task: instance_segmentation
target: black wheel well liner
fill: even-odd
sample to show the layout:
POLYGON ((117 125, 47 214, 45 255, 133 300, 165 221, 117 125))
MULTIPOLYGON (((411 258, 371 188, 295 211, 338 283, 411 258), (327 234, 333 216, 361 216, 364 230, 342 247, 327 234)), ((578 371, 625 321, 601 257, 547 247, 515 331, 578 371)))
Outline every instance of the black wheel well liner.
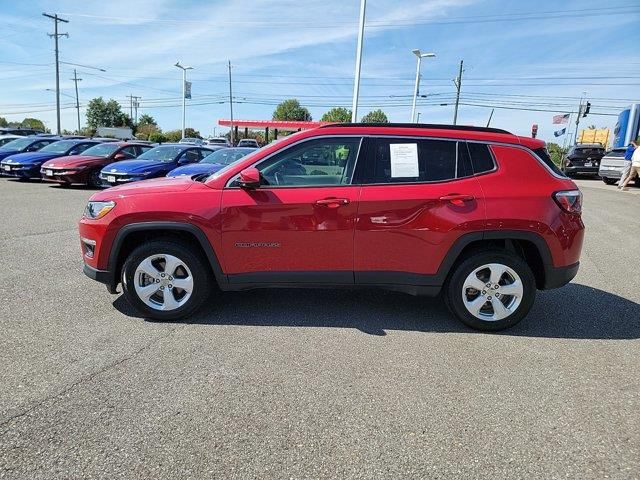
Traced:
POLYGON ((205 233, 195 224, 181 222, 142 222, 129 224, 121 228, 117 233, 112 244, 108 261, 108 270, 112 272, 114 287, 119 281, 121 270, 127 255, 142 242, 152 239, 165 238, 175 238, 186 242, 199 249, 208 261, 218 284, 221 285, 227 282, 226 275, 223 274, 218 258, 205 233))
POLYGON ((436 275, 437 279, 444 284, 448 278, 456 264, 472 252, 485 250, 492 247, 505 249, 514 252, 523 258, 532 269, 536 282, 536 287, 543 289, 546 281, 546 270, 553 267, 553 260, 548 245, 541 235, 533 232, 517 230, 492 230, 490 231, 474 232, 466 234, 456 240, 441 264, 436 275))

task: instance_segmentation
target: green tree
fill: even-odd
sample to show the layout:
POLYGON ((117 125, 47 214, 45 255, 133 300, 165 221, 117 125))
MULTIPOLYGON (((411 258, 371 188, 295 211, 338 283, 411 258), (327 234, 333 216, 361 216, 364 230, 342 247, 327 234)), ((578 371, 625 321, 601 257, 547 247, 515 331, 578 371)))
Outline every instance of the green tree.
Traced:
POLYGON ((388 117, 386 115, 381 109, 379 109, 370 112, 361 118, 361 123, 389 123, 388 117))
POLYGON ((561 146, 550 141, 547 145, 547 150, 551 158, 556 165, 560 166, 563 157, 567 152, 567 150, 562 148, 561 146))
POLYGON ((102 97, 92 99, 88 104, 86 115, 88 127, 95 129, 99 127, 115 127, 132 126, 132 122, 129 116, 122 112, 120 105, 116 100, 110 99, 106 103, 102 97))
POLYGON ((46 129, 46 128, 44 124, 41 120, 34 118, 28 118, 30 117, 23 119, 20 125, 21 127, 26 128, 31 128, 43 131, 43 133, 46 129))
POLYGON ((9 124, 5 117, 0 117, 0 127, 8 127, 9 124))
POLYGON ((168 141, 167 137, 160 131, 156 131, 151 133, 148 138, 149 141, 157 143, 163 143, 168 141))
POLYGON ((157 123, 155 119, 150 115, 146 114, 142 114, 139 119, 138 124, 138 126, 147 125, 152 125, 157 127, 157 123))
POLYGON ((148 140, 153 134, 157 133, 161 133, 160 128, 153 124, 146 123, 144 124, 139 124, 136 128, 135 137, 140 140, 148 140))
POLYGON ((312 119, 310 112, 304 107, 302 107, 297 99, 289 99, 282 102, 278 105, 273 113, 273 120, 290 121, 311 121, 312 119))
POLYGON ((324 113, 322 117, 321 116, 321 121, 326 122, 347 123, 351 121, 352 111, 342 107, 335 107, 330 110, 324 113))

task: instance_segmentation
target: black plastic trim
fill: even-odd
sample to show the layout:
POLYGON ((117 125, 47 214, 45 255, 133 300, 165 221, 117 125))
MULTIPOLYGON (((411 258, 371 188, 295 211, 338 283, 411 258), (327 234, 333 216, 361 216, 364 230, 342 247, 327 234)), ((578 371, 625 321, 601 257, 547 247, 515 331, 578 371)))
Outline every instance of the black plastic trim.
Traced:
POLYGON ((116 286, 113 281, 113 276, 112 272, 95 269, 85 263, 83 266, 83 271, 85 275, 93 280, 97 281, 106 285, 109 292, 113 294, 117 293, 116 286))
POLYGON ((288 283, 319 284, 332 285, 336 284, 345 285, 354 284, 354 276, 352 271, 296 271, 288 272, 256 272, 228 275, 229 284, 241 284, 254 283, 263 284, 288 283))
POLYGON ((561 287, 569 283, 577 274, 579 267, 579 262, 568 266, 560 267, 554 267, 550 265, 545 265, 545 281, 542 289, 545 290, 553 289, 561 287))
MULTIPOLYGON (((142 222, 129 224, 121 228, 116 235, 111 247, 108 264, 108 269, 114 277, 117 269, 120 250, 124 241, 128 235, 134 232, 158 230, 183 231, 193 234, 196 238, 206 255, 208 259, 218 283, 221 286, 227 283, 227 277, 223 272, 218 259, 208 239, 203 231, 198 227, 190 223, 174 222, 164 222, 155 221, 151 222, 142 222)), ((112 282, 119 283, 117 279, 113 278, 112 282)))

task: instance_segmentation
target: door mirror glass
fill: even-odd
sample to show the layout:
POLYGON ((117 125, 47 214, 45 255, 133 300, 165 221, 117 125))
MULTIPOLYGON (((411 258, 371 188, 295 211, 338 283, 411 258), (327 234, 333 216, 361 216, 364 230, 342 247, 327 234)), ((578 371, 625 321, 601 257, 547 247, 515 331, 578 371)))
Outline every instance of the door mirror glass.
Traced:
POLYGON ((260 187, 260 173, 256 167, 250 167, 245 169, 240 172, 239 186, 242 188, 253 189, 260 187))

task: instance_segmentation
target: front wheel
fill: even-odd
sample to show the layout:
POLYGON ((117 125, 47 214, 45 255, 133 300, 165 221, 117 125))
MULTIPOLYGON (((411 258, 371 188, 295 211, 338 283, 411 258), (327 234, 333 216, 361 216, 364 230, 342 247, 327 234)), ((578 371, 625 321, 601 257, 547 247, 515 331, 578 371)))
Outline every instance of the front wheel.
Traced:
POLYGON ((514 326, 526 316, 533 304, 536 293, 535 278, 530 268, 522 258, 513 253, 502 250, 492 250, 476 253, 459 263, 455 268, 447 283, 445 293, 448 307, 457 318, 467 325, 478 330, 495 331, 514 326))
POLYGON ((124 294, 131 305, 145 317, 158 320, 174 320, 188 317, 201 307, 210 294, 213 284, 207 260, 190 246, 173 240, 159 240, 147 243, 138 247, 127 257, 122 270, 122 281, 124 294))

